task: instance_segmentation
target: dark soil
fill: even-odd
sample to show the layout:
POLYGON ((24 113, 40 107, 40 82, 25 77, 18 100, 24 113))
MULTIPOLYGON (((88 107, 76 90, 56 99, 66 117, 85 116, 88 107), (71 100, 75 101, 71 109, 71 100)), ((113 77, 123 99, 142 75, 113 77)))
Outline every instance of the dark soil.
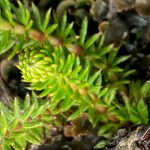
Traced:
MULTIPOLYGON (((98 32, 98 25, 105 21, 110 22, 106 31, 106 39, 105 44, 114 43, 120 48, 118 55, 122 55, 129 54, 132 56, 127 63, 121 64, 124 66, 128 66, 129 69, 136 69, 137 73, 131 76, 131 80, 140 79, 144 81, 150 78, 150 53, 149 49, 150 45, 150 17, 140 15, 133 9, 123 11, 119 12, 117 10, 113 10, 108 7, 104 11, 105 17, 100 18, 102 15, 96 16, 100 10, 96 10, 92 15, 90 12, 91 7, 87 4, 80 7, 71 7, 66 9, 70 21, 75 21, 75 27, 78 34, 80 27, 80 22, 83 18, 72 13, 81 8, 84 9, 89 20, 89 34, 94 34, 92 33, 98 32), (110 16, 110 12, 114 12, 114 14, 110 16)), ((98 136, 97 133, 88 132, 90 133, 77 138, 73 137, 66 137, 62 131, 58 132, 52 134, 53 140, 45 140, 43 144, 39 146, 33 145, 29 145, 28 149, 31 150, 92 150, 99 141, 106 138, 98 136)), ((121 149, 128 150, 130 147, 130 150, 134 149, 139 150, 146 150, 150 149, 150 137, 148 134, 145 140, 141 139, 149 127, 136 127, 133 129, 127 129, 122 129, 118 130, 117 134, 112 137, 105 148, 105 150, 117 150, 121 149)), ((3 77, 3 73, 7 70, 0 69, 0 98, 5 104, 9 106, 8 96, 18 96, 23 99, 28 91, 27 88, 27 84, 21 81, 21 74, 17 68, 13 65, 16 60, 15 60, 9 64, 4 64, 9 68, 6 73, 8 78, 3 77)), ((29 2, 34 2, 40 9, 40 10, 44 12, 50 7, 56 10, 61 0, 43 0, 32 0, 29 2)), ((5 59, 6 58, 1 58, 0 65, 5 59)), ((150 101, 148 101, 150 107, 150 101)))

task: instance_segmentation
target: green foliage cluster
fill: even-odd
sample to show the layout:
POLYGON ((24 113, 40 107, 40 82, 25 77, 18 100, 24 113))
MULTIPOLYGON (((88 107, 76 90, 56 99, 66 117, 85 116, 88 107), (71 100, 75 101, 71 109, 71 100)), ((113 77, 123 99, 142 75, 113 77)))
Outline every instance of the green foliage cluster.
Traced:
POLYGON ((0 127, 0 149, 9 150, 12 148, 17 149, 15 150, 20 150, 25 148, 28 142, 32 143, 39 144, 43 136, 43 126, 49 123, 53 118, 54 117, 50 116, 47 110, 48 108, 48 102, 43 101, 42 103, 39 102, 35 94, 33 93, 31 97, 27 95, 25 100, 23 103, 19 103, 18 99, 15 99, 12 104, 12 108, 10 109, 9 109, 1 103, 0 104, 0 108, 1 112, 0 119, 1 124, 0 127))
POLYGON ((118 56, 118 49, 113 47, 113 45, 104 45, 104 40, 105 36, 98 33, 91 36, 88 35, 88 22, 86 18, 83 20, 81 29, 79 35, 77 35, 73 27, 73 23, 68 23, 66 14, 64 14, 63 18, 60 22, 55 13, 51 14, 51 9, 48 10, 44 18, 40 16, 40 13, 37 7, 33 3, 32 8, 33 12, 30 12, 28 6, 24 5, 18 0, 18 6, 14 6, 9 0, 0 0, 0 55, 8 54, 8 59, 12 59, 16 54, 19 58, 19 62, 17 66, 22 72, 23 81, 30 83, 29 89, 33 91, 38 91, 37 98, 34 93, 21 102, 17 99, 13 101, 11 109, 8 108, 1 103, 0 106, 0 137, 1 149, 7 150, 13 148, 19 150, 26 146, 27 142, 34 143, 39 143, 42 138, 43 128, 52 124, 55 127, 53 117, 57 115, 58 118, 63 117, 68 121, 75 119, 84 113, 87 113, 90 121, 94 127, 99 125, 99 134, 107 136, 113 133, 113 131, 130 122, 137 125, 142 124, 146 124, 149 122, 148 109, 145 103, 145 100, 149 93, 150 86, 150 82, 143 83, 139 81, 131 82, 128 78, 129 75, 135 72, 135 70, 129 70, 125 67, 121 69, 120 64, 128 60, 131 56, 118 56), (119 101, 117 95, 121 96, 119 101))

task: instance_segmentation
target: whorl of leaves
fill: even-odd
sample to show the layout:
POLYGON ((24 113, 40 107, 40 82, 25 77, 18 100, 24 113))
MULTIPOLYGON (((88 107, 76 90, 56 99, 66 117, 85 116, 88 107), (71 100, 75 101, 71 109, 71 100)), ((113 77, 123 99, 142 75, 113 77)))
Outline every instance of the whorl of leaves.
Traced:
POLYGON ((23 104, 16 100, 13 103, 12 109, 9 109, 1 103, 0 106, 0 140, 2 149, 6 150, 12 147, 19 150, 21 146, 25 146, 27 142, 36 143, 41 141, 43 125, 45 127, 48 121, 51 125, 51 117, 57 115, 61 115, 68 119, 67 121, 73 120, 85 112, 88 115, 89 119, 93 126, 100 125, 99 133, 105 136, 110 134, 121 126, 129 122, 136 124, 146 124, 149 122, 148 113, 148 109, 145 103, 145 100, 148 95, 150 87, 149 81, 144 84, 137 82, 131 83, 131 88, 126 86, 129 82, 126 77, 135 71, 133 70, 129 70, 120 67, 120 64, 130 58, 130 56, 118 56, 118 49, 114 48, 113 45, 104 45, 104 36, 97 33, 91 36, 88 35, 88 22, 86 18, 82 22, 80 33, 77 36, 72 23, 68 23, 66 14, 64 14, 63 18, 60 22, 55 15, 55 13, 51 16, 51 9, 48 10, 45 17, 41 17, 38 9, 33 3, 32 8, 32 12, 19 1, 17 7, 12 4, 9 0, 0 0, 0 56, 8 52, 8 58, 10 59, 17 55, 19 56, 19 62, 16 66, 21 70, 22 74, 23 80, 30 83, 29 89, 37 91, 39 99, 44 98, 43 103, 39 105, 39 100, 32 95, 31 97, 32 103, 25 100, 23 104), (120 95, 121 103, 117 97, 118 93, 120 95), (47 115, 49 116, 47 121, 47 115))
POLYGON ((27 94, 25 101, 21 104, 18 99, 15 99, 12 104, 12 108, 8 109, 6 106, 1 103, 0 104, 0 149, 5 150, 10 150, 13 148, 16 150, 20 150, 25 148, 27 144, 27 142, 38 144, 41 142, 43 135, 43 126, 49 123, 53 118, 48 112, 48 102, 44 101, 41 104, 38 100, 35 94, 33 93, 31 97, 27 94))

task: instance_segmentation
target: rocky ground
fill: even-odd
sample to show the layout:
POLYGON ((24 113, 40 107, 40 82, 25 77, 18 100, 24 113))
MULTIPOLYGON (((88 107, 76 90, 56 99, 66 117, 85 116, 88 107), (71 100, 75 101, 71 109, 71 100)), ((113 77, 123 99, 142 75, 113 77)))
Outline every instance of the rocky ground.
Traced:
MULTIPOLYGON (((96 31, 106 32, 106 43, 114 43, 118 46, 120 46, 120 55, 128 54, 132 55, 131 59, 128 62, 131 69, 136 69, 138 73, 132 77, 134 78, 146 80, 150 78, 150 53, 149 49, 150 41, 150 2, 147 0, 147 5, 137 0, 136 1, 130 0, 130 2, 118 0, 109 0, 111 1, 99 0, 94 1, 90 0, 89 1, 83 0, 84 1, 75 0, 69 0, 64 3, 60 1, 55 2, 46 0, 42 1, 43 0, 34 1, 43 12, 51 6, 56 10, 57 14, 61 17, 61 13, 66 10, 68 14, 71 21, 74 20, 76 24, 74 25, 78 29, 80 26, 80 22, 84 16, 88 17, 90 26, 94 26, 93 29, 90 29, 91 34, 96 31)), ((117 134, 112 137, 107 144, 105 148, 97 148, 95 147, 100 140, 105 140, 105 138, 97 135, 96 131, 89 132, 89 133, 76 138, 72 136, 66 136, 65 129, 60 131, 56 130, 52 134, 53 139, 46 138, 41 145, 29 145, 27 150, 88 150, 96 149, 113 150, 150 150, 150 126, 137 126, 139 127, 128 128, 128 127, 118 130, 117 134)), ((1 58, 0 65, 0 99, 8 106, 10 105, 8 97, 17 95, 23 98, 27 92, 26 84, 21 81, 21 74, 13 64, 12 61, 8 62, 5 58, 1 58)), ((12 60, 15 62, 16 60, 12 60)))

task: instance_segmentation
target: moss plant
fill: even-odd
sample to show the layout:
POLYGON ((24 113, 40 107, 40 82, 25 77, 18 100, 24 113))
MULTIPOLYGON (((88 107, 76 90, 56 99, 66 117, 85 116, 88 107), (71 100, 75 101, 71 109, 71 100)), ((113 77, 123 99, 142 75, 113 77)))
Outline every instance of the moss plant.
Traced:
POLYGON ((131 56, 117 56, 118 49, 113 47, 113 45, 104 45, 104 40, 105 36, 98 33, 91 36, 88 35, 88 22, 86 18, 83 20, 79 35, 76 34, 72 23, 68 23, 66 14, 64 14, 63 18, 60 22, 55 14, 56 13, 51 14, 51 9, 48 10, 44 18, 41 17, 38 9, 33 3, 31 12, 18 0, 18 6, 14 6, 9 0, 0 0, 0 55, 8 54, 8 59, 12 59, 15 55, 19 57, 19 63, 15 65, 19 68, 22 74, 22 80, 30 84, 28 89, 37 93, 37 97, 34 93, 30 96, 28 95, 23 103, 18 98, 11 102, 12 103, 11 108, 7 108, 4 104, 0 103, 0 137, 1 149, 5 150, 13 148, 17 150, 24 149, 28 142, 33 143, 40 143, 43 136, 43 127, 58 126, 58 122, 60 122, 60 118, 64 118, 68 122, 77 118, 83 114, 87 114, 89 120, 94 127, 98 126, 100 134, 104 136, 110 135, 120 127, 128 123, 132 123, 136 125, 142 124, 146 124, 149 122, 148 113, 148 108, 145 103, 145 100, 149 93, 150 85, 149 80, 145 83, 131 82, 128 77, 132 73, 136 70, 127 70, 126 67, 121 68, 121 63, 128 60, 131 56), (120 95, 122 101, 119 101, 117 95, 120 95))

